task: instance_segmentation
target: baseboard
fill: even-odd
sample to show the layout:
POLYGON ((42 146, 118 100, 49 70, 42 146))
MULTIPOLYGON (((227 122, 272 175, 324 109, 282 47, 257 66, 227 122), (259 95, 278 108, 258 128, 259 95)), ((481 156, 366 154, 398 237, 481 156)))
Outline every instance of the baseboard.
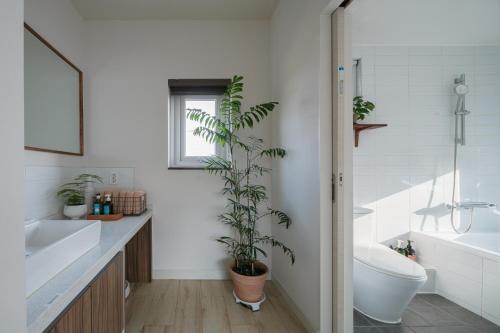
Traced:
POLYGON ((153 272, 153 279, 167 279, 190 280, 225 280, 229 279, 228 273, 224 270, 195 270, 185 269, 187 270, 179 269, 154 269, 153 272))
POLYGON ((303 325, 305 329, 306 329, 308 333, 317 333, 320 331, 319 330, 315 328, 313 324, 309 321, 286 291, 283 287, 278 281, 274 279, 273 282, 276 287, 290 307, 293 312, 303 325))
MULTIPOLYGON (((187 280, 227 280, 231 278, 226 270, 192 270, 188 269, 184 270, 180 269, 153 269, 153 279, 161 280, 162 279, 187 280)), ((271 272, 269 272, 266 280, 271 280, 271 272)))

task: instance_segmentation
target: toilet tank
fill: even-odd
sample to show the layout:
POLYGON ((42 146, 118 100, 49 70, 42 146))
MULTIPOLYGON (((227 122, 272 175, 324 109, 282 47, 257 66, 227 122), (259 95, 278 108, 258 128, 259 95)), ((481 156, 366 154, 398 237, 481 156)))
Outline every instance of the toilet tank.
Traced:
POLYGON ((354 243, 367 243, 376 241, 376 232, 374 214, 374 210, 368 208, 360 207, 354 207, 353 212, 353 227, 354 243))

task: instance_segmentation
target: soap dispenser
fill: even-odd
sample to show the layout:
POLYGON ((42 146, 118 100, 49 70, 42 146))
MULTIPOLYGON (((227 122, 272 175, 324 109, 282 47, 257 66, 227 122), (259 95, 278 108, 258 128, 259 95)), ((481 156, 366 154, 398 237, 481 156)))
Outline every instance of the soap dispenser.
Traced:
POLYGON ((105 201, 103 205, 103 213, 104 215, 108 215, 113 214, 113 207, 111 199, 111 194, 105 194, 105 201))
POLYGON ((101 193, 97 193, 94 200, 93 205, 93 213, 94 215, 98 215, 102 214, 101 193))

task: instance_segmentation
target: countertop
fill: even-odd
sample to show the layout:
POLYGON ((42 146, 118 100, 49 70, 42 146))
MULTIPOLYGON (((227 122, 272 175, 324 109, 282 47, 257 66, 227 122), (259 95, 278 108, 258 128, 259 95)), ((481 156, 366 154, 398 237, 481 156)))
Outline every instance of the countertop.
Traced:
POLYGON ((139 216, 129 216, 113 222, 102 222, 101 235, 99 244, 74 262, 35 292, 27 299, 27 333, 38 333, 43 332, 84 289, 113 258, 152 216, 152 211, 149 210, 139 216))

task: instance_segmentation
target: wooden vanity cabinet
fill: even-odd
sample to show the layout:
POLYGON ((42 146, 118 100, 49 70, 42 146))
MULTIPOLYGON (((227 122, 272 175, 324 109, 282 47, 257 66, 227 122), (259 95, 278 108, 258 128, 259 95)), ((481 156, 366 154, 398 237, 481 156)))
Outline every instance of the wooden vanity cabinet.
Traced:
POLYGON ((91 315, 92 321, 92 333, 121 333, 124 328, 124 265, 123 252, 120 252, 106 269, 98 277, 91 285, 91 295, 92 311, 91 315))
POLYGON ((84 292, 58 320, 52 328, 47 332, 52 333, 92 333, 91 316, 91 291, 88 287, 84 292))
POLYGON ((152 223, 151 218, 135 235, 127 244, 125 248, 126 276, 127 281, 134 283, 142 282, 143 283, 149 283, 152 279, 152 223))
POLYGON ((75 299, 72 303, 46 332, 51 333, 121 333, 124 328, 124 261, 123 252, 119 252, 112 260, 80 296, 75 299))
POLYGON ((44 333, 122 333, 124 329, 124 305, 125 301, 124 290, 125 275, 129 282, 151 282, 152 276, 152 223, 150 219, 125 246, 125 253, 119 252, 87 287, 49 327, 44 333))

